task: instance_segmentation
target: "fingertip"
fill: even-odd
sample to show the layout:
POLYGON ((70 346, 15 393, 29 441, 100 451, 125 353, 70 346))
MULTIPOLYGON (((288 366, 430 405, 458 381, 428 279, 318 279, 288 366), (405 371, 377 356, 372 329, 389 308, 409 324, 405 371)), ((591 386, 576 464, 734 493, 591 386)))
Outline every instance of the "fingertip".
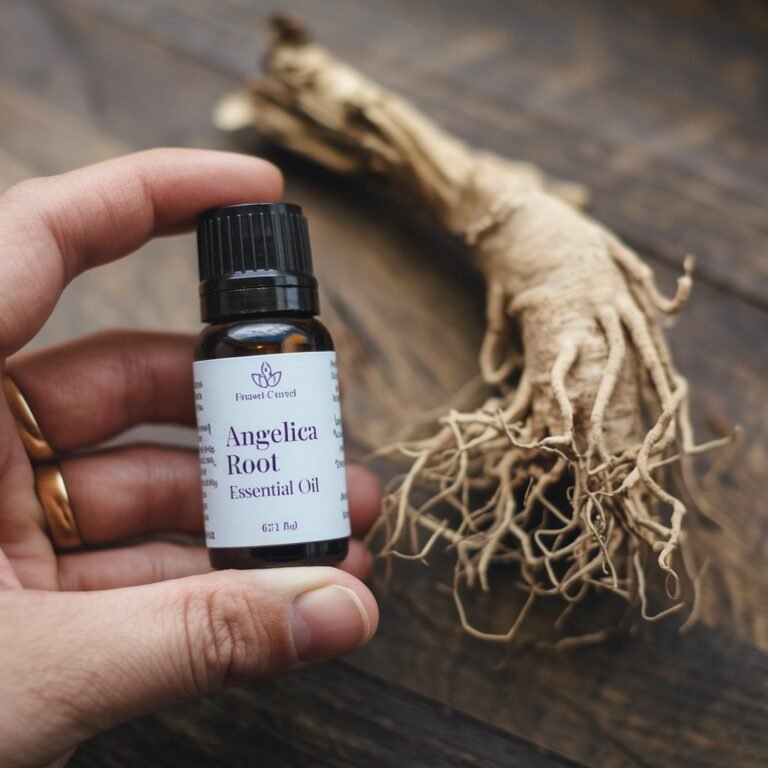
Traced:
POLYGON ((349 494, 352 531, 354 535, 361 536, 368 531, 380 512, 382 489, 380 480, 374 473, 360 465, 352 464, 347 466, 347 481, 349 494))
POLYGON ((285 180, 281 170, 269 160, 262 158, 258 158, 263 165, 264 173, 271 177, 271 185, 275 191, 274 200, 282 200, 285 190, 285 180))
POLYGON ((213 151, 219 161, 232 163, 233 171, 239 174, 245 170, 249 171, 252 180, 257 183, 257 193, 249 192, 253 200, 245 199, 237 200, 233 202, 249 202, 276 201, 282 199, 284 193, 285 183, 282 171, 273 163, 269 160, 261 157, 237 152, 213 151))
POLYGON ((349 543, 349 549, 346 558, 339 564, 339 568, 344 571, 351 574, 359 579, 365 579, 370 572, 373 565, 373 557, 368 549, 362 542, 352 539, 349 543))
POLYGON ((284 192, 284 178, 279 168, 267 159, 236 152, 179 148, 160 148, 148 150, 138 155, 154 154, 150 162, 143 163, 145 168, 149 167, 152 182, 149 186, 156 189, 156 226, 159 234, 188 229, 191 223, 178 214, 179 202, 174 187, 167 182, 168 176, 187 177, 191 180, 205 183, 191 184, 185 203, 188 209, 196 216, 211 207, 243 203, 269 202, 280 200, 284 192))
MULTIPOLYGON (((365 584, 354 574, 339 568, 329 568, 329 582, 346 587, 354 592, 367 612, 369 621, 369 629, 368 636, 361 645, 370 640, 375 633, 379 622, 379 609, 376 599, 369 587, 365 584)), ((350 545, 354 545, 355 548, 359 547, 364 550, 364 545, 360 542, 350 541, 350 545)), ((311 570, 320 570, 316 568, 311 570)))
POLYGON ((353 651, 369 641, 376 629, 377 615, 363 600, 359 590, 338 584, 333 584, 300 595, 293 603, 291 614, 291 631, 296 658, 301 662, 326 660, 353 651))
MULTIPOLYGON (((369 587, 360 580, 356 575, 337 568, 333 569, 336 575, 334 582, 353 591, 362 604, 366 611, 368 616, 368 631, 367 636, 359 645, 363 645, 369 641, 374 635, 378 627, 379 621, 379 608, 375 597, 369 587)), ((360 549, 365 549, 361 542, 350 542, 359 545, 360 549)))

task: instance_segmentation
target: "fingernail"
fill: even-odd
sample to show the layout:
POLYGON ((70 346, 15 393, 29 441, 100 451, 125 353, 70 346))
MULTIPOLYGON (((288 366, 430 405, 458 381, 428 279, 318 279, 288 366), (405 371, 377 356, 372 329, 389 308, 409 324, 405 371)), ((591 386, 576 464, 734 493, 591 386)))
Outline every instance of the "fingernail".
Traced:
POLYGON ((368 639, 370 632, 370 620, 368 613, 359 597, 351 589, 337 585, 331 585, 302 594, 293 604, 292 632, 297 656, 302 661, 317 660, 343 654, 360 646, 368 639))

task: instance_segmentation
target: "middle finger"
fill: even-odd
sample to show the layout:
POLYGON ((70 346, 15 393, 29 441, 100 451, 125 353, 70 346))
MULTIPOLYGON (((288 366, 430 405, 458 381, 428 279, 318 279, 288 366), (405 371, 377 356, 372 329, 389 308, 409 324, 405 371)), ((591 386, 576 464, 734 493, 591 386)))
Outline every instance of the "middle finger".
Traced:
POLYGON ((161 423, 194 424, 194 412, 192 367, 194 342, 190 335, 142 332, 111 331, 90 336, 69 343, 10 359, 6 369, 27 400, 45 436, 55 451, 61 453, 85 447, 110 438, 139 423, 161 423))

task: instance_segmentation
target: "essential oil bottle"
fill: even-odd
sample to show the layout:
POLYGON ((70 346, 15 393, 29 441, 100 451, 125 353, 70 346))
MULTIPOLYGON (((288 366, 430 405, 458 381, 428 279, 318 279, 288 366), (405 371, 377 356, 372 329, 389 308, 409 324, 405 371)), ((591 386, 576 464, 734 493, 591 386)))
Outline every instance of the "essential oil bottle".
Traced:
POLYGON ((350 532, 336 357, 330 333, 315 317, 319 311, 317 283, 313 273, 307 222, 299 206, 285 203, 227 205, 204 213, 197 224, 202 322, 210 323, 200 334, 195 353, 194 380, 206 538, 211 565, 216 568, 246 568, 335 563, 346 557, 350 532))

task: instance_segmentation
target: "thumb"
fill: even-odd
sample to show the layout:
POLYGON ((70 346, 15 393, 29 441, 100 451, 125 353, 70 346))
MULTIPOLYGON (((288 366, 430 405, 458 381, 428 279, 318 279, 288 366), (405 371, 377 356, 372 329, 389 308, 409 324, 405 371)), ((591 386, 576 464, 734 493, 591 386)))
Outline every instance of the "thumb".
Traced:
POLYGON ((288 671, 303 662, 327 658, 351 651, 371 639, 378 622, 378 608, 369 590, 355 578, 330 566, 252 571, 225 571, 138 587, 87 593, 53 593, 16 590, 0 593, 3 604, 6 621, 0 631, 0 647, 11 650, 17 661, 0 668, 0 710, 15 715, 22 730, 0 719, 0 745, 8 735, 17 753, 38 758, 32 764, 49 760, 88 737, 118 723, 182 700, 210 693, 231 684, 288 671), (18 743, 26 734, 28 743, 18 743))

